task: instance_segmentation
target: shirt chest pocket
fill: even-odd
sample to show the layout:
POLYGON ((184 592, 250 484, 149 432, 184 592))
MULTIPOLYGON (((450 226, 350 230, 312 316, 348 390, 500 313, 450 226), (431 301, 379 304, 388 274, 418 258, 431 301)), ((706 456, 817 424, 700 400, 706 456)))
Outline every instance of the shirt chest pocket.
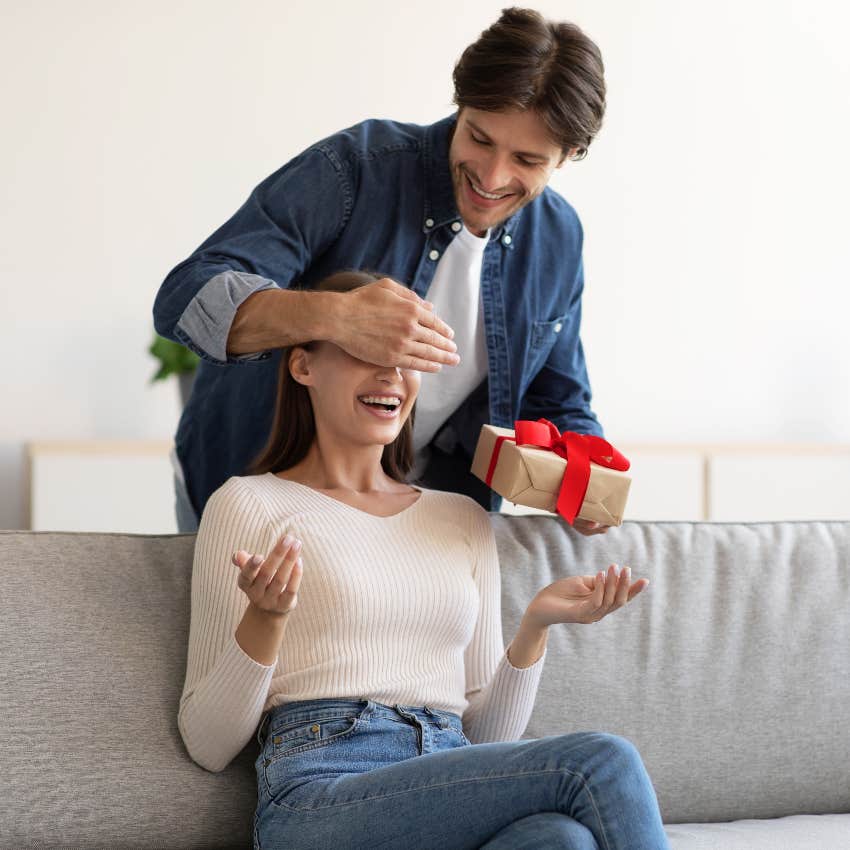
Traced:
POLYGON ((527 381, 531 381, 543 365, 555 343, 564 331, 567 323, 567 314, 548 320, 538 320, 531 323, 529 339, 526 355, 524 375, 527 381))

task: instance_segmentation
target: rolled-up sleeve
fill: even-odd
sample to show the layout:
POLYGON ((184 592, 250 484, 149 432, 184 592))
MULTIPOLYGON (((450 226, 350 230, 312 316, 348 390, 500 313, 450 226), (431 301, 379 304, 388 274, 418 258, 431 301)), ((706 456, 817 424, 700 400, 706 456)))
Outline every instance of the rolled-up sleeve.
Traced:
POLYGON ((162 336, 182 344, 207 361, 219 364, 265 359, 270 354, 269 350, 239 355, 226 354, 228 336, 238 308, 253 293, 274 288, 289 288, 319 255, 338 238, 350 217, 352 193, 344 164, 328 150, 317 147, 304 152, 259 184, 240 209, 185 260, 169 272, 159 289, 153 306, 154 328, 162 336))
POLYGON ((233 271, 225 271, 218 274, 203 285, 187 306, 176 326, 175 335, 180 342, 201 356, 205 355, 216 361, 229 363, 265 359, 272 354, 268 350, 240 355, 228 355, 226 348, 232 322, 240 305, 252 294, 263 290, 280 288, 275 282, 256 275, 233 271))

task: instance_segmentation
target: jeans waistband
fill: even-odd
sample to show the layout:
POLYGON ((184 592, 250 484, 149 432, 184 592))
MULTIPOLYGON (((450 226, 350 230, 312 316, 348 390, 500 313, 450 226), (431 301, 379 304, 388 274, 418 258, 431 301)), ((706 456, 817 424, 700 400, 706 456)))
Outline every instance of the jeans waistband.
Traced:
POLYGON ((365 720, 379 718, 408 723, 415 719, 421 722, 431 722, 442 728, 450 726, 462 731, 462 721, 460 716, 447 710, 433 708, 427 705, 417 706, 398 704, 390 705, 380 703, 370 699, 343 699, 329 698, 323 699, 296 701, 282 704, 270 709, 260 722, 257 733, 258 743, 263 746, 267 729, 286 723, 296 723, 317 720, 323 716, 331 716, 343 713, 365 720))

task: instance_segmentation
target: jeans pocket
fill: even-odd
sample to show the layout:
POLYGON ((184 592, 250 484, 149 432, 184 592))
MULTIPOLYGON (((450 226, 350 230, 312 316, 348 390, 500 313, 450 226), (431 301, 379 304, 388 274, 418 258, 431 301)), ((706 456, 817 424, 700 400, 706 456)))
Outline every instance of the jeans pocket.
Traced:
POLYGON ((467 738, 462 729, 452 727, 452 730, 455 734, 463 746, 467 746, 472 745, 472 742, 467 738))
POLYGON ((331 746, 338 744, 344 746, 355 734, 361 726, 368 726, 368 722, 360 719, 360 715, 355 708, 336 712, 313 712, 294 721, 288 721, 284 718, 273 724, 262 754, 262 764, 258 766, 261 773, 260 778, 270 803, 276 805, 286 796, 291 788, 310 778, 319 778, 328 768, 328 763, 335 759, 331 746))
POLYGON ((280 759, 310 750, 319 749, 354 733, 360 721, 356 713, 349 712, 339 715, 328 715, 276 726, 270 733, 267 743, 266 766, 280 759))

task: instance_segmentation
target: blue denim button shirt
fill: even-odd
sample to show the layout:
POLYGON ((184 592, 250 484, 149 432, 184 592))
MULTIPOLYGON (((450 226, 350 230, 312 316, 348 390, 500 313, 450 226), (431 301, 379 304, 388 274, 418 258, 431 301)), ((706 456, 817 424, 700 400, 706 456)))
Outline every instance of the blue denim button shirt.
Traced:
MULTIPOLYGON (((341 269, 365 269, 385 274, 425 297, 442 254, 455 235, 450 225, 458 220, 447 153, 457 114, 427 126, 370 119, 318 142, 259 183, 239 210, 165 277, 155 300, 153 312, 157 333, 190 347, 201 359, 191 396, 181 417, 175 442, 191 500, 199 517, 210 494, 232 475, 241 475, 266 442, 271 427, 280 357, 280 349, 237 356, 226 355, 226 340, 238 306, 255 291, 277 287, 309 287, 322 278, 341 269)), ((489 376, 450 417, 431 442, 431 458, 419 482, 424 486, 467 493, 489 510, 498 510, 502 500, 468 472, 482 423, 511 428, 516 419, 548 418, 560 428, 603 436, 602 428, 590 407, 591 393, 579 334, 583 285, 582 228, 575 210, 549 187, 492 232, 484 254, 481 276, 489 376)))

